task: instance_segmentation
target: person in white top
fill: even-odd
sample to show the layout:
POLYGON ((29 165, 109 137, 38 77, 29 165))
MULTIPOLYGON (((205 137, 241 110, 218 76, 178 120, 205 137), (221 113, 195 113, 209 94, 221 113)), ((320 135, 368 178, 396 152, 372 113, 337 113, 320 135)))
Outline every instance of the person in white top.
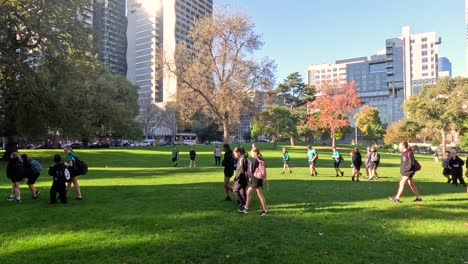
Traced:
POLYGON ((221 150, 218 144, 216 144, 213 152, 215 161, 215 165, 221 165, 221 150))

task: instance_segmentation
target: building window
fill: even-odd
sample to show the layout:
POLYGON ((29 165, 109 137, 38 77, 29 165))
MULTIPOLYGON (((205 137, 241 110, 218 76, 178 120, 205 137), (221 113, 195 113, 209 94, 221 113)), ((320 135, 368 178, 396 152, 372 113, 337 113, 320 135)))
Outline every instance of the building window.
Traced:
POLYGON ((422 65, 422 70, 428 70, 428 66, 429 65, 426 64, 422 65))
POLYGON ((427 44, 422 44, 421 47, 421 49, 427 49, 428 45, 427 47, 427 44))
POLYGON ((421 56, 427 56, 428 52, 427 54, 427 50, 423 50, 421 53, 421 56))
POLYGON ((421 39, 421 42, 427 42, 427 37, 425 37, 421 39))
POLYGON ((425 58, 422 58, 422 63, 427 63, 428 62, 428 58, 427 57, 423 57, 425 58))

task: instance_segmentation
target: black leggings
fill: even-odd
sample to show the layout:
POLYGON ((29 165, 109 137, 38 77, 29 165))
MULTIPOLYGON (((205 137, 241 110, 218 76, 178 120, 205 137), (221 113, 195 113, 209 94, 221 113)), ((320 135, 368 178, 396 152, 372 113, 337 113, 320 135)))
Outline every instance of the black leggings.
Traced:
POLYGON ((65 182, 53 181, 52 188, 51 186, 50 193, 50 202, 52 203, 56 203, 57 199, 56 195, 58 193, 60 197, 60 201, 63 203, 67 203, 67 195, 65 182))

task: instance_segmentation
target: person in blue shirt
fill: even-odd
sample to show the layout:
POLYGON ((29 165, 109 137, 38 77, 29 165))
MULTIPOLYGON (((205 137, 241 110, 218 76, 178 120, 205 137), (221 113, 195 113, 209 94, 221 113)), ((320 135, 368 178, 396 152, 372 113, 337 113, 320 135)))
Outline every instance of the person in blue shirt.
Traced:
POLYGON ((313 176, 317 176, 318 174, 315 167, 318 158, 318 154, 316 150, 310 145, 307 147, 308 149, 306 157, 308 159, 310 171, 310 175, 313 176))
POLYGON ((289 161, 290 159, 289 154, 285 147, 284 146, 282 150, 283 164, 283 169, 282 174, 284 174, 285 170, 288 169, 289 169, 289 172, 292 173, 292 171, 290 167, 289 166, 289 161))
POLYGON ((173 167, 177 167, 178 163, 178 157, 179 153, 177 148, 178 147, 174 146, 172 152, 172 159, 173 167))
POLYGON ((336 170, 336 177, 340 177, 339 176, 340 173, 342 178, 344 176, 344 172, 339 168, 342 161, 342 157, 340 153, 336 148, 336 146, 333 146, 332 148, 333 154, 332 152, 332 156, 335 172, 336 170))

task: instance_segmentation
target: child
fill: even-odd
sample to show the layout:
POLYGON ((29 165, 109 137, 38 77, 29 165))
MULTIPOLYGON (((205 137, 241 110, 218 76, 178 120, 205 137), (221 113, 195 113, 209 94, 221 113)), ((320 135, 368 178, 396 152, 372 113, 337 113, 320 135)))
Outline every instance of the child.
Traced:
POLYGON ((282 173, 283 175, 286 169, 287 168, 288 168, 290 173, 292 173, 292 170, 290 168, 288 162, 289 164, 289 154, 285 147, 283 147, 282 151, 283 155, 282 153, 283 161, 283 169, 282 173))
POLYGON ((463 178, 463 171, 464 161, 460 158, 457 155, 457 154, 456 150, 451 150, 451 158, 449 161, 449 165, 451 169, 452 173, 452 183, 456 186, 458 185, 457 180, 464 186, 466 186, 465 182, 463 178))
POLYGON ((179 154, 176 146, 174 146, 172 152, 172 159, 173 167, 177 167, 178 163, 177 164, 178 158, 178 154, 179 154))
POLYGON ((36 181, 40 175, 40 164, 36 161, 34 161, 28 158, 27 154, 22 154, 21 157, 23 161, 25 179, 30 191, 31 191, 32 197, 33 200, 37 200, 37 196, 41 192, 36 189, 35 185, 36 181), (33 166, 33 162, 35 164, 39 164, 39 169, 38 166, 33 166))
POLYGON ((194 149, 192 148, 191 148, 189 153, 190 157, 190 163, 189 167, 196 167, 195 161, 196 155, 196 153, 194 149))
POLYGON ((239 212, 244 213, 249 213, 249 206, 252 192, 255 190, 260 201, 263 209, 260 213, 260 216, 265 216, 270 214, 267 208, 266 201, 263 195, 263 180, 267 178, 265 164, 263 157, 262 157, 258 148, 255 148, 250 151, 253 159, 251 166, 251 171, 253 175, 251 177, 251 184, 247 190, 246 201, 245 206, 239 209, 239 212))
POLYGON ((234 181, 232 188, 237 200, 238 206, 240 210, 245 204, 246 194, 246 190, 248 183, 248 164, 249 162, 247 158, 245 153, 243 152, 241 148, 237 147, 233 150, 234 157, 238 159, 235 176, 234 181))
POLYGON ((449 151, 445 151, 444 154, 442 162, 443 171, 442 173, 447 179, 447 183, 449 183, 452 181, 451 176, 451 169, 449 165, 450 159, 451 159, 449 151))
POLYGON ((11 180, 12 184, 12 190, 10 196, 8 197, 8 201, 15 201, 18 203, 22 203, 20 192, 20 182, 23 180, 24 176, 24 168, 23 163, 20 156, 19 156, 17 152, 14 152, 10 154, 10 159, 7 165, 7 169, 6 173, 8 178, 11 180))
POLYGON ((66 184, 67 180, 70 180, 70 173, 65 165, 61 161, 61 156, 57 154, 54 157, 55 165, 50 167, 48 174, 53 177, 53 182, 50 191, 50 203, 55 204, 57 200, 56 194, 59 193, 60 200, 63 204, 67 204, 67 195, 66 184))
POLYGON ((339 176, 340 173, 342 178, 344 176, 344 172, 339 168, 342 161, 342 157, 340 153, 336 148, 334 145, 332 148, 333 154, 332 152, 332 157, 335 171, 336 173, 336 177, 340 177, 339 176))
POLYGON ((375 147, 372 147, 371 150, 370 161, 370 165, 369 169, 370 175, 369 180, 372 180, 379 179, 377 171, 377 169, 380 164, 380 155, 375 147))
POLYGON ((317 161, 318 155, 317 151, 310 145, 308 145, 308 149, 306 157, 308 159, 310 172, 310 176, 317 176, 318 174, 315 167, 317 161))

